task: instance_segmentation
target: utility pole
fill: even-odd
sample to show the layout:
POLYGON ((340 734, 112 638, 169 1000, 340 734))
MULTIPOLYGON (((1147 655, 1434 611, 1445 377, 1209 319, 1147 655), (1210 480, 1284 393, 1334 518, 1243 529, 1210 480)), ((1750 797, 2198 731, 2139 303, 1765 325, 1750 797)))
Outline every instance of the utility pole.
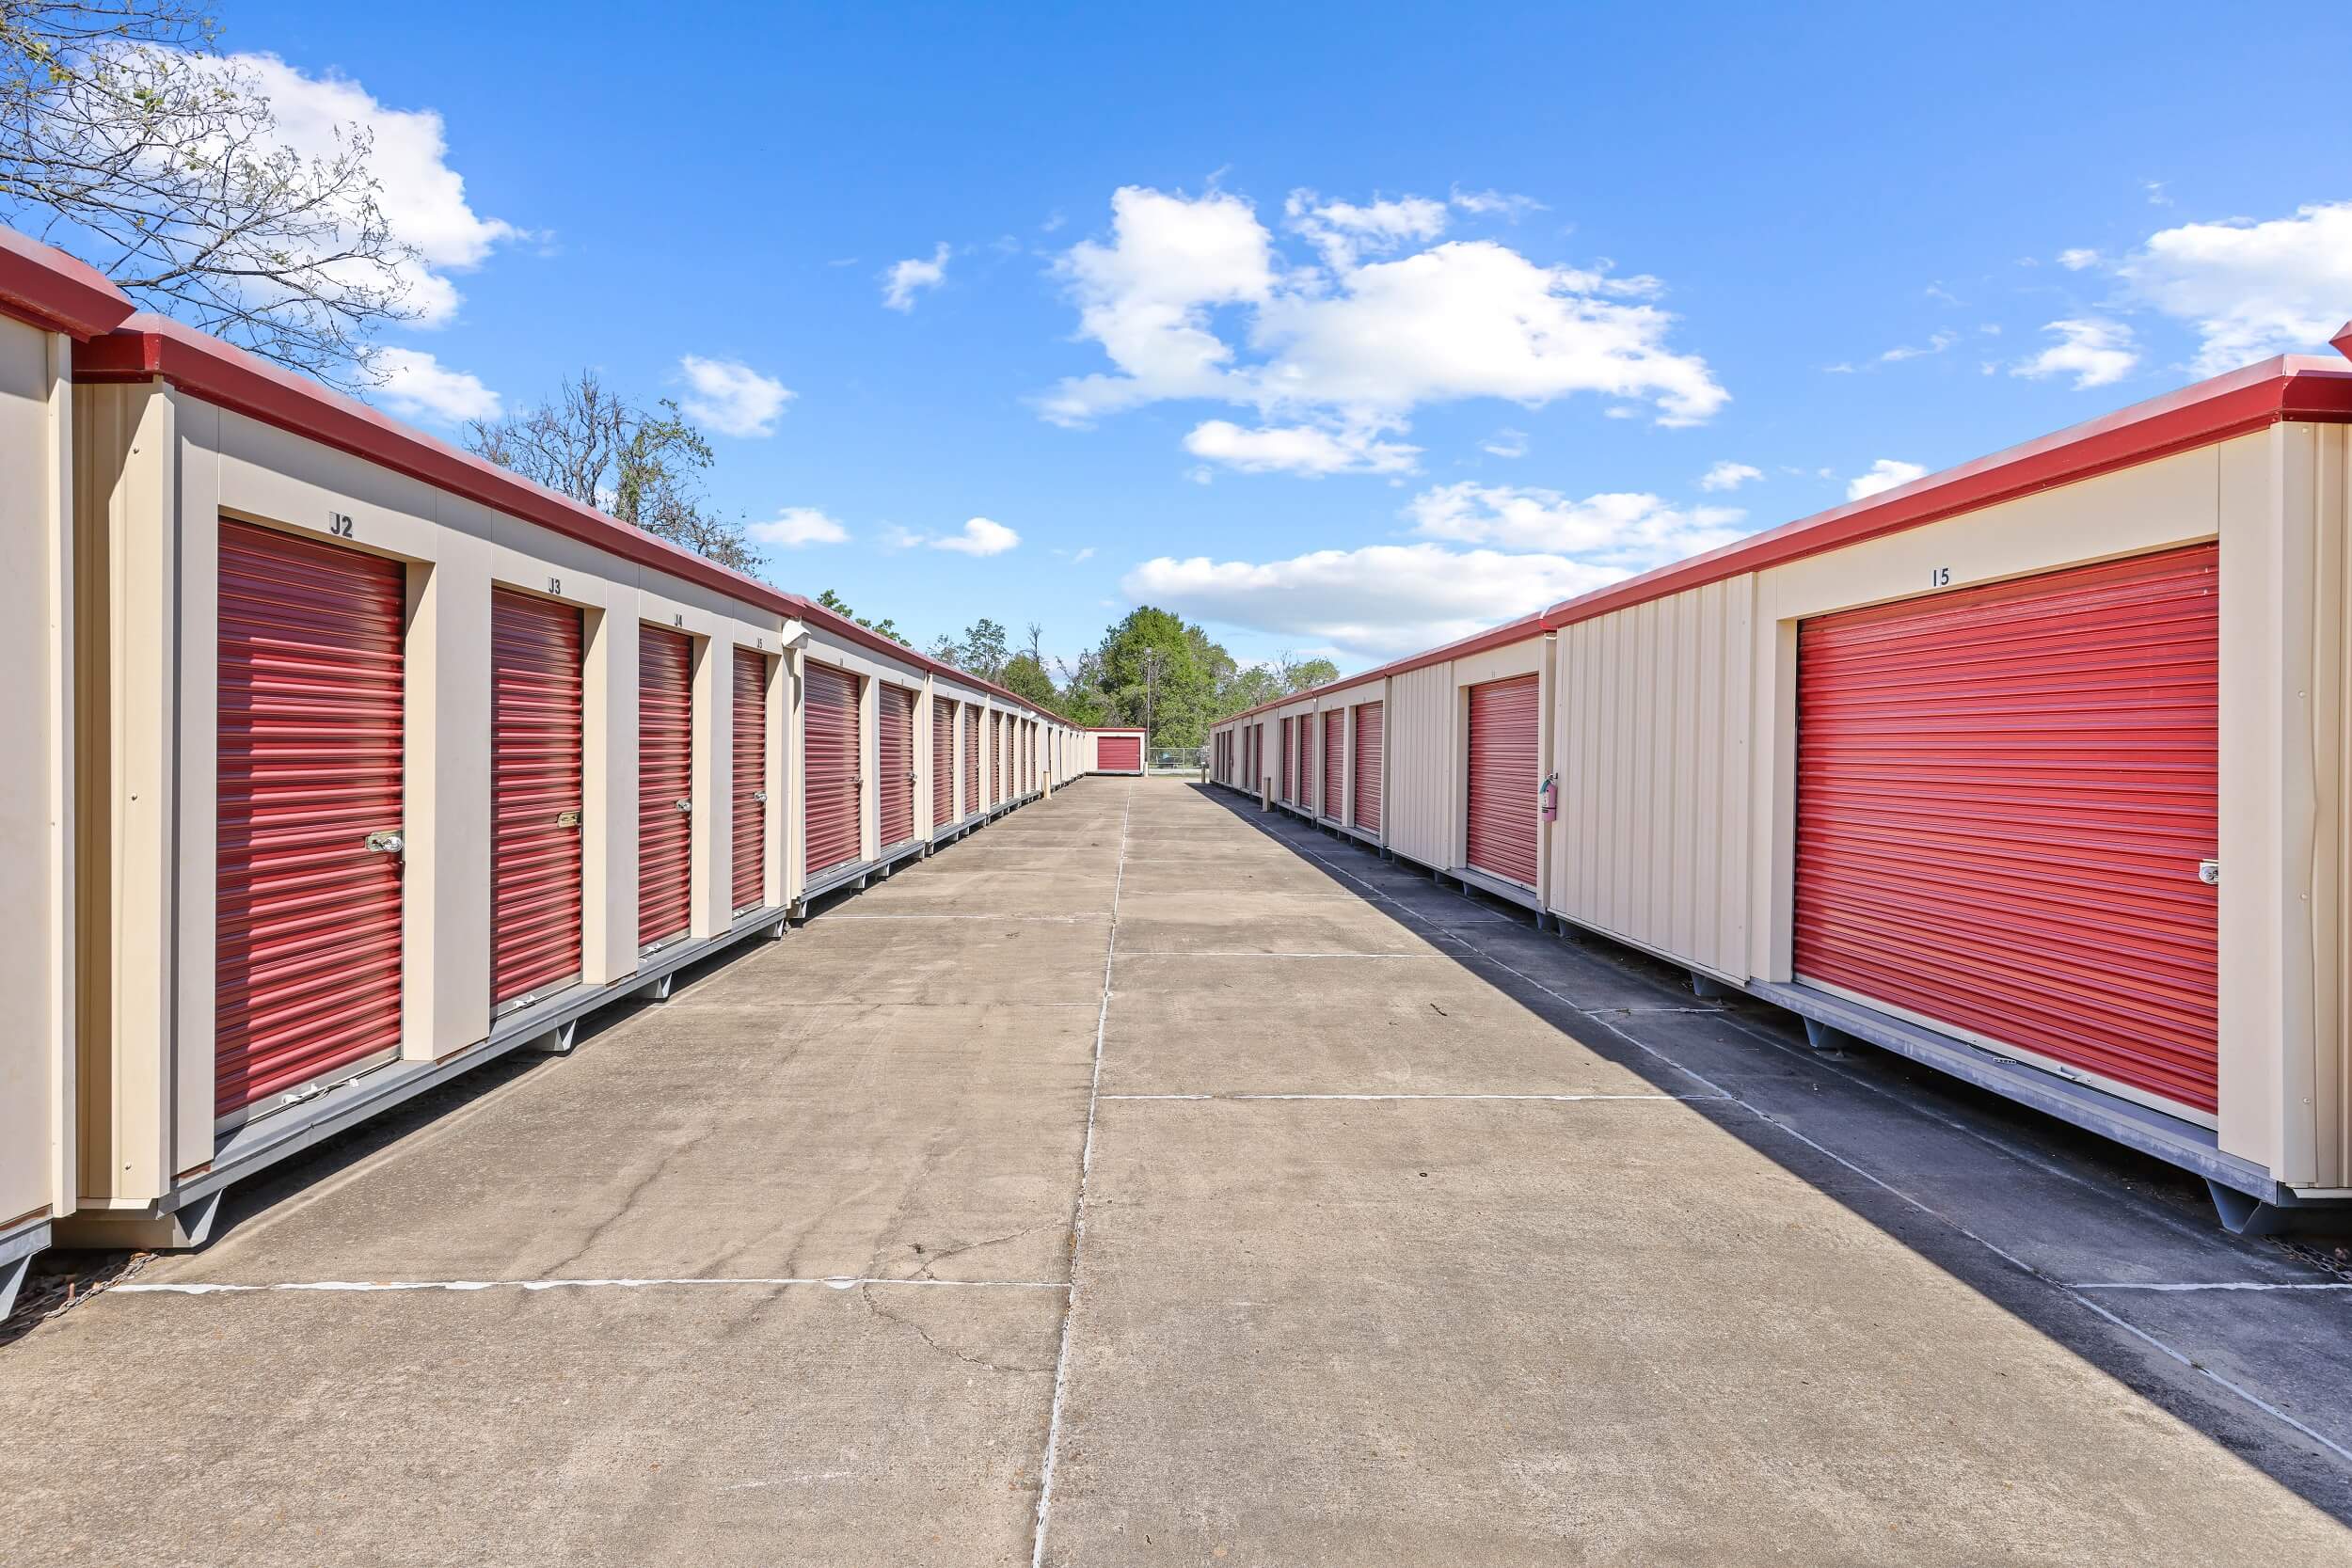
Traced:
POLYGON ((1160 658, 1160 650, 1147 647, 1144 651, 1144 662, 1147 679, 1146 736, 1146 745, 1149 746, 1153 728, 1156 673, 1160 658))

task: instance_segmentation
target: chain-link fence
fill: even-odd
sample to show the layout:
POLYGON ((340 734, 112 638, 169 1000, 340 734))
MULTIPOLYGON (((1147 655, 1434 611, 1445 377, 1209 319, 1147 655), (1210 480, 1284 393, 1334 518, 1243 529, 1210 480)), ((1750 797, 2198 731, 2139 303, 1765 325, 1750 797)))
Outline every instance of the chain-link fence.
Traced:
POLYGON ((1207 750, 1203 747, 1152 747, 1148 751, 1147 771, 1156 773, 1182 773, 1198 774, 1205 764, 1207 750))

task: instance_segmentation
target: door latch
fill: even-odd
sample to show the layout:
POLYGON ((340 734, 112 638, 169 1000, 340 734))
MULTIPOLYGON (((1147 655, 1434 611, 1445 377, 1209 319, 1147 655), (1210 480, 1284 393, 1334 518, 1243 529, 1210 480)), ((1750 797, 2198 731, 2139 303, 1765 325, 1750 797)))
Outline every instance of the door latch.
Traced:
POLYGON ((679 798, 675 801, 676 810, 681 814, 691 814, 692 808, 691 798, 679 798))
POLYGON ((562 829, 579 829, 582 823, 582 812, 579 809, 567 809, 558 813, 555 825, 562 829))
POLYGON ((763 789, 753 792, 751 799, 757 803, 765 803, 768 799, 768 792, 763 789))
POLYGON ((2209 886, 2217 886, 2220 877, 2220 862, 2217 859, 2202 859, 2198 865, 2198 879, 2201 884, 2209 886))
POLYGON ((405 840, 403 834, 396 831, 385 831, 369 833, 363 845, 366 852, 385 854, 397 857, 405 852, 405 840))

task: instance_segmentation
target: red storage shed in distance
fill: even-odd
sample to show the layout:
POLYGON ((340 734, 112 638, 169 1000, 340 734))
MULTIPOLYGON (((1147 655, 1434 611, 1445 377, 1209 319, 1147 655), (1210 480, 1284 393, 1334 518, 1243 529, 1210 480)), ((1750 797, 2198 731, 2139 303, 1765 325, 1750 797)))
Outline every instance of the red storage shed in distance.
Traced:
POLYGON ((1141 774, 1145 772, 1145 752, 1148 740, 1147 732, 1140 728, 1098 728, 1088 733, 1093 760, 1087 771, 1108 774, 1141 774))

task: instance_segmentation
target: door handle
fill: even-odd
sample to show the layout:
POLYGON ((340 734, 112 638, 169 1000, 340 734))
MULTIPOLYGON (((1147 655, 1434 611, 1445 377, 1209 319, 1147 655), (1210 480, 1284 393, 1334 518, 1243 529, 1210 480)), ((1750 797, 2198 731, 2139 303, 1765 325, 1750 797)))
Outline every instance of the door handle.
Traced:
POLYGON ((365 852, 385 854, 397 857, 405 853, 405 837, 399 831, 382 831, 368 834, 363 845, 365 852))

